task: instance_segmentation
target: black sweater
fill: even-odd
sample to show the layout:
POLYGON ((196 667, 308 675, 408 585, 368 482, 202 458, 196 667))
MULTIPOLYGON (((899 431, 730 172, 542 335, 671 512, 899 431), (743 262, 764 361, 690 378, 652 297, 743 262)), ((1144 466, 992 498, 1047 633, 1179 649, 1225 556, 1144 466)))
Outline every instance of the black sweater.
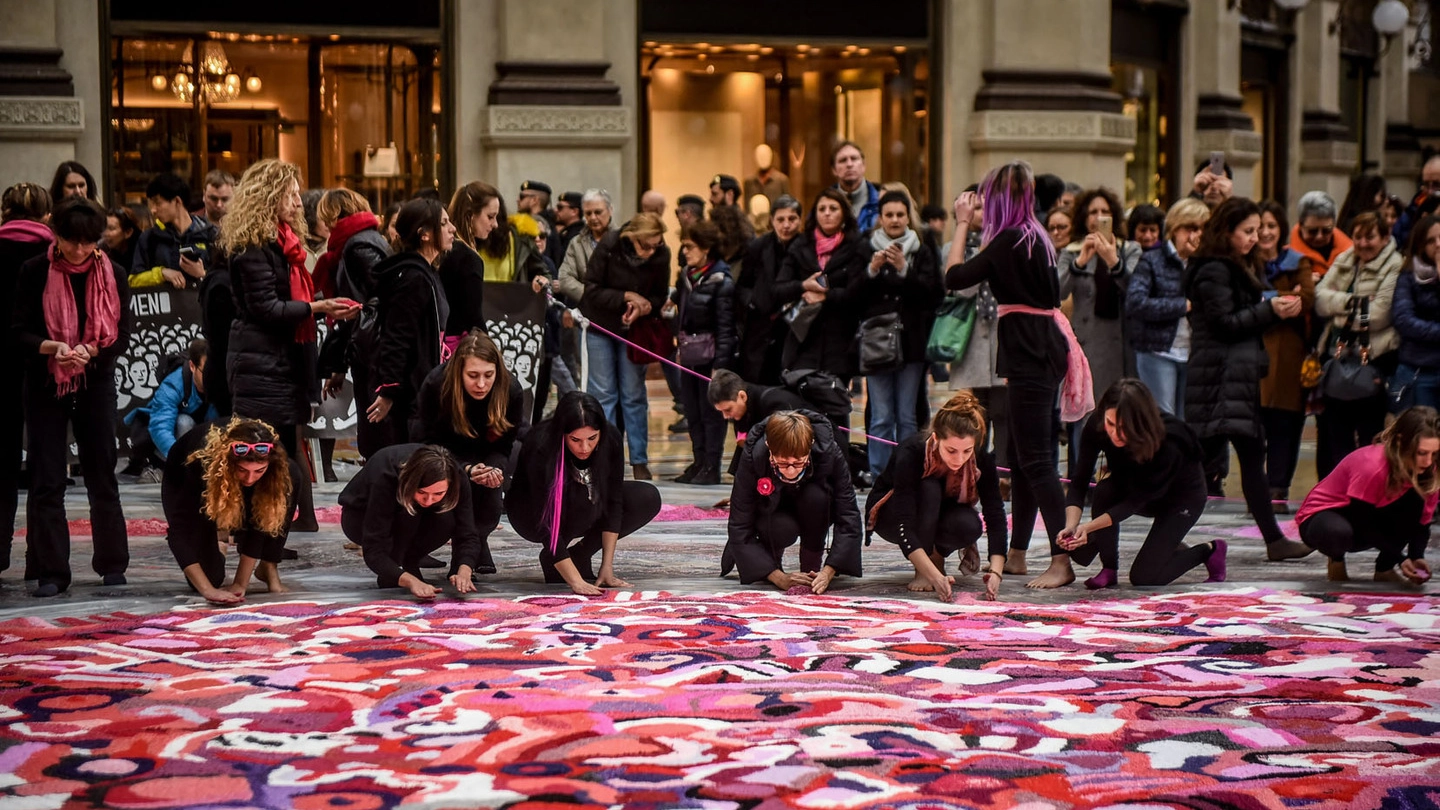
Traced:
MULTIPOLYGON (((897 524, 906 532, 917 536, 926 531, 933 532, 937 516, 919 516, 917 498, 926 460, 926 444, 930 433, 926 431, 912 435, 896 447, 885 469, 876 481, 867 499, 866 512, 889 492, 894 493, 881 509, 893 509, 897 524)), ((988 540, 988 555, 993 556, 1006 556, 1008 547, 1005 506, 1001 495, 994 455, 977 449, 976 460, 980 474, 977 486, 988 540)))
MULTIPOLYGON (((1044 245, 1037 241, 1028 248, 1020 243, 1021 231, 1009 228, 999 234, 977 254, 962 264, 950 267, 945 276, 945 287, 951 290, 963 289, 987 280, 997 303, 1029 306, 1044 309, 1057 309, 1060 305, 1058 275, 1044 245)), ((998 346, 995 374, 1002 377, 1038 379, 1055 382, 1064 378, 1067 366, 1068 343, 1051 316, 1016 314, 1001 319, 998 328, 998 346)))
POLYGON ((475 527, 470 486, 461 486, 457 505, 447 513, 416 506, 413 516, 397 499, 400 468, 421 444, 401 444, 387 447, 372 455, 339 495, 338 503, 345 510, 354 510, 363 516, 363 534, 359 540, 366 565, 382 579, 397 579, 405 573, 397 556, 414 543, 422 531, 430 537, 449 537, 453 542, 452 572, 464 565, 477 568, 480 539, 475 527))
MULTIPOLYGON (((199 561, 199 555, 191 552, 203 543, 215 544, 216 540, 216 525, 204 511, 205 482, 203 461, 191 461, 190 456, 205 446, 213 423, 201 423, 175 441, 165 462, 161 490, 162 508, 168 524, 167 532, 172 549, 179 547, 175 554, 182 568, 199 561), (188 557, 181 559, 182 553, 189 553, 188 557)), ((273 537, 260 531, 252 524, 251 503, 252 488, 243 488, 245 527, 231 532, 232 538, 242 550, 252 547, 248 539, 264 540, 273 537)), ((289 509, 279 538, 288 536, 293 509, 289 509)), ((290 467, 292 478, 301 472, 292 458, 290 467)), ((294 487, 289 502, 294 503, 294 487)))
MULTIPOLYGON (((424 443, 442 446, 451 452, 463 466, 479 464, 506 470, 516 440, 523 413, 523 392, 514 377, 510 379, 506 418, 512 426, 497 437, 491 438, 487 428, 490 397, 496 395, 493 388, 486 398, 477 400, 464 393, 466 417, 477 436, 469 437, 454 431, 448 403, 444 402, 442 392, 447 365, 440 365, 430 372, 421 385, 415 422, 411 434, 424 443)), ((505 369, 498 369, 499 374, 506 374, 505 369)))
MULTIPOLYGON (((619 532, 623 516, 623 451, 616 430, 607 429, 589 460, 581 462, 566 450, 566 478, 563 484, 561 510, 561 558, 565 542, 584 534, 594 526, 605 532, 619 532), (591 472, 598 502, 591 503, 587 488, 573 478, 571 471, 583 464, 591 472)), ((538 451, 528 440, 523 445, 517 468, 505 500, 506 513, 517 532, 531 540, 548 538, 548 528, 542 523, 556 464, 553 454, 538 451)))
MULTIPOLYGON (((48 366, 49 356, 39 354, 41 344, 50 339, 43 308, 43 298, 51 260, 42 252, 21 265, 13 294, 12 337, 24 365, 29 385, 43 386, 53 397, 56 384, 48 366)), ((128 348, 133 326, 128 279, 125 269, 111 264, 119 297, 120 313, 117 338, 110 346, 101 348, 98 354, 86 368, 84 388, 96 391, 96 386, 114 388, 114 362, 128 348)), ((88 273, 70 276, 72 289, 75 298, 79 332, 83 334, 88 315, 86 307, 86 287, 88 273)))
MULTIPOLYGON (((902 331, 901 336, 902 356, 905 363, 923 362, 938 303, 943 298, 944 286, 933 252, 922 244, 907 260, 906 273, 902 276, 888 261, 872 278, 868 263, 853 277, 851 295, 858 303, 861 319, 889 313, 898 313, 901 317, 902 331)), ((862 245, 874 248, 868 240, 862 245)))
POLYGON ((1115 525, 1135 514, 1159 514, 1178 506, 1189 498, 1205 496, 1207 490, 1203 470, 1203 454, 1194 431, 1184 422, 1168 414, 1163 415, 1166 435, 1154 458, 1140 464, 1123 448, 1115 447, 1104 428, 1104 412, 1096 409, 1083 428, 1075 471, 1067 495, 1067 506, 1083 507, 1085 493, 1099 456, 1103 452, 1107 460, 1111 480, 1125 498, 1106 511, 1115 525))
POLYGON ((448 318, 449 308, 440 279, 433 267, 417 253, 405 252, 384 260, 374 270, 380 330, 374 357, 370 359, 371 381, 378 394, 401 406, 412 404, 427 374, 441 363, 442 328, 448 318))

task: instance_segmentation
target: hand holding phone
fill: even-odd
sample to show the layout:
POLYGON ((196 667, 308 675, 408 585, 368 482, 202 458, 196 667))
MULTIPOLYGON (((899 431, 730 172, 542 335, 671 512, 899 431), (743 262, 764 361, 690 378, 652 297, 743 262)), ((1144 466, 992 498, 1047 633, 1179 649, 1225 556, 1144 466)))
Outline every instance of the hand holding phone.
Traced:
POLYGON ((1096 232, 1109 242, 1113 237, 1113 218, 1107 215, 1097 216, 1096 232))
POLYGON ((1221 176, 1225 175, 1225 153, 1222 151, 1214 151, 1210 152, 1209 167, 1210 174, 1221 176))

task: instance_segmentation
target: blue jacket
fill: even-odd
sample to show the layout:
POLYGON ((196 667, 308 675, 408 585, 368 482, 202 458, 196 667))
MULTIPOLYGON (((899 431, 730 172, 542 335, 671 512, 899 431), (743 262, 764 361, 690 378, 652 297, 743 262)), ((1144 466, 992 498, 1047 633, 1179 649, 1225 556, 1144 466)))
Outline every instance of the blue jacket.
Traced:
MULTIPOLYGON (((865 179, 864 183, 868 194, 867 201, 857 216, 858 232, 866 235, 878 224, 880 191, 876 185, 865 179)), ((850 194, 837 184, 833 186, 848 198, 850 194)))
POLYGON ((182 366, 166 377, 154 394, 149 404, 136 409, 126 416, 124 421, 128 425, 132 423, 136 415, 142 413, 149 417, 149 430, 151 438, 161 458, 167 458, 171 447, 176 443, 175 426, 177 418, 182 414, 191 416, 197 424, 218 419, 218 413, 188 379, 188 367, 182 366), (185 396, 187 389, 189 396, 185 396))
POLYGON ((1400 363, 1424 370, 1440 370, 1440 280, 1425 285, 1417 283, 1412 269, 1407 267, 1397 279, 1391 313, 1392 321, 1400 339, 1398 358, 1400 363))
POLYGON ((1186 317, 1187 303, 1184 287, 1186 264, 1176 253, 1170 241, 1165 240, 1158 246, 1144 252, 1137 265, 1125 297, 1125 312, 1133 327, 1128 330, 1134 351, 1157 353, 1168 351, 1174 342, 1180 319, 1186 317))

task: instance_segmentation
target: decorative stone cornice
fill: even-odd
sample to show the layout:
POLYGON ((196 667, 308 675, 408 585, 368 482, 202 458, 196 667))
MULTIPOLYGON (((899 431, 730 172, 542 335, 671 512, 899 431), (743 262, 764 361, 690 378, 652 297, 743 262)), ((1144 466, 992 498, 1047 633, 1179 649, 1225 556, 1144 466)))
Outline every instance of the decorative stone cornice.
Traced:
POLYGON ((632 136, 631 112, 628 107, 541 106, 493 105, 484 110, 485 124, 481 140, 485 146, 616 146, 625 144, 632 136))
POLYGON ((1354 172, 1359 160, 1358 144, 1350 141, 1330 140, 1302 140, 1301 147, 1300 172, 1305 173, 1318 173, 1348 176, 1354 172))
POLYGON ((84 127, 84 114, 82 98, 48 97, 0 96, 0 139, 39 138, 74 139, 80 135, 84 127))
POLYGON ((1027 111, 989 110, 972 114, 969 118, 971 148, 980 151, 1013 150, 1040 151, 1087 151, 1112 154, 1123 154, 1133 149, 1137 132, 1135 119, 1119 114, 1077 111, 1027 111))

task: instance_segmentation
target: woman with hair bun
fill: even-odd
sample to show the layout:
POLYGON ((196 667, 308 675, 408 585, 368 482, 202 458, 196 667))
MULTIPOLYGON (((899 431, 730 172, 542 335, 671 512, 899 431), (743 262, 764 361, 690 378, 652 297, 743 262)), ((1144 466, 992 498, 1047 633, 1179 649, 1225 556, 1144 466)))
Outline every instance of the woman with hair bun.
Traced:
POLYGON ((167 457, 161 491, 162 506, 168 523, 167 542, 191 587, 207 600, 221 605, 242 602, 252 575, 257 571, 271 593, 285 592, 277 573, 290 527, 294 503, 294 478, 298 473, 273 428, 259 420, 233 418, 226 425, 197 426, 179 439, 167 457), (233 579, 225 585, 226 560, 217 543, 217 532, 229 532, 241 556, 233 579))
POLYGON ((1076 482, 1089 482, 1100 453, 1106 457, 1109 473, 1094 489, 1090 522, 1081 523, 1087 483, 1072 483, 1069 491, 1066 527, 1058 543, 1069 552, 1069 558, 1087 566, 1098 555, 1102 564, 1101 572, 1084 583, 1090 589, 1114 587, 1118 581, 1119 523, 1138 513, 1155 519, 1129 571, 1130 582, 1137 586, 1166 585, 1202 563, 1209 573, 1209 583, 1226 580, 1226 544, 1224 539, 1189 547, 1182 541, 1203 513, 1207 493, 1201 445, 1193 430, 1178 418, 1162 412, 1150 392, 1140 380, 1124 377, 1105 391, 1095 411, 1081 431, 1077 465, 1072 474, 1076 482))
POLYGON ((960 550, 962 574, 980 569, 976 545, 983 528, 988 538, 989 565, 982 570, 983 599, 996 599, 1007 553, 1006 515, 993 454, 984 450, 986 415, 977 398, 969 390, 956 393, 933 417, 931 431, 914 434, 898 445, 867 499, 867 528, 887 541, 897 544, 915 568, 916 577, 906 586, 913 591, 934 591, 942 602, 951 600, 954 578, 945 574, 944 559, 960 550), (975 507, 978 501, 984 513, 983 525, 975 507))

